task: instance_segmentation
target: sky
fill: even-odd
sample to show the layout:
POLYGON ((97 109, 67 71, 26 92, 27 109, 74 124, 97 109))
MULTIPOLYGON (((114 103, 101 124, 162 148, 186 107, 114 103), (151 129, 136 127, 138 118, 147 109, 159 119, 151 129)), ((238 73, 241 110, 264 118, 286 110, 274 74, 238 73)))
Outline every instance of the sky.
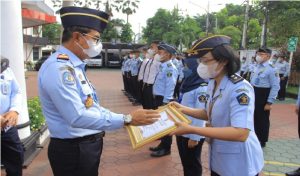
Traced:
MULTIPOLYGON (((220 10, 226 6, 224 5, 231 3, 240 5, 244 3, 245 0, 140 0, 139 7, 135 13, 129 16, 129 22, 132 26, 132 29, 136 35, 137 34, 142 32, 142 28, 146 26, 147 19, 153 17, 158 9, 161 8, 169 10, 175 9, 173 8, 177 6, 183 16, 189 15, 190 16, 194 16, 198 14, 203 15, 201 14, 206 14, 208 7, 209 3, 209 12, 216 12, 220 10)), ((126 23, 126 15, 119 12, 113 11, 113 15, 112 19, 118 18, 123 19, 126 23)), ((57 21, 60 22, 59 15, 57 15, 57 21)), ((105 10, 104 6, 99 10, 105 10)), ((102 0, 102 2, 106 2, 106 0, 102 0)), ((58 10, 57 8, 53 10, 58 10)))

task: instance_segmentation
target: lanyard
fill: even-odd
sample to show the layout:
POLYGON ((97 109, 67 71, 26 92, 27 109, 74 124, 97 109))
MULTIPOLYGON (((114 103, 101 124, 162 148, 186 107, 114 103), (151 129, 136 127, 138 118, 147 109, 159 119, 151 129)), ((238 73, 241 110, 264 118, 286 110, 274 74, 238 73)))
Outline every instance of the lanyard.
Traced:
POLYGON ((94 87, 92 86, 87 78, 86 73, 83 69, 82 71, 84 76, 90 88, 92 89, 93 93, 92 92, 93 100, 98 104, 99 104, 99 100, 95 91, 94 87))
POLYGON ((217 96, 216 97, 212 97, 211 101, 210 101, 209 105, 208 120, 210 126, 212 121, 211 115, 212 113, 212 110, 217 99, 222 97, 222 93, 220 89, 220 94, 217 96))

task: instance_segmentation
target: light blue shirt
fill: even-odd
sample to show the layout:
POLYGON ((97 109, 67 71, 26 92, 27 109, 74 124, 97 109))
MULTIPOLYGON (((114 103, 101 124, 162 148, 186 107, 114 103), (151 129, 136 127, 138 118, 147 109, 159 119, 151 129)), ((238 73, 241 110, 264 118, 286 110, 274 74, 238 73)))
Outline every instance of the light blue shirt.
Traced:
POLYGON ((130 58, 128 58, 124 64, 124 72, 129 72, 130 70, 132 59, 130 58))
POLYGON ((280 61, 278 60, 275 64, 275 68, 276 68, 279 74, 283 74, 283 77, 288 77, 289 75, 290 70, 289 63, 285 61, 280 61))
POLYGON ((178 74, 178 72, 171 60, 165 62, 160 64, 159 69, 159 71, 154 82, 153 87, 153 95, 159 95, 164 97, 163 102, 166 103, 171 102, 169 101, 173 99, 174 90, 176 85, 178 74))
POLYGON ((254 130, 254 91, 252 86, 245 79, 239 82, 235 82, 228 78, 228 76, 224 76, 219 86, 216 90, 213 96, 213 91, 215 84, 215 80, 210 80, 207 90, 209 95, 208 104, 206 107, 206 112, 209 112, 210 106, 214 100, 214 103, 209 120, 213 127, 231 127, 249 129, 249 135, 245 142, 228 141, 215 139, 211 139, 210 152, 210 165, 211 169, 220 175, 225 176, 253 176, 259 173, 262 169, 264 165, 263 152, 254 130))
POLYGON ((272 103, 276 100, 277 95, 280 88, 280 81, 279 76, 276 69, 270 64, 271 63, 267 61, 259 65, 258 63, 254 70, 254 71, 251 75, 251 84, 256 87, 261 88, 269 88, 271 89, 269 94, 267 102, 272 103))
POLYGON ((43 111, 50 133, 50 137, 61 138, 74 138, 94 134, 104 130, 114 130, 123 127, 124 122, 123 118, 123 114, 116 114, 100 106, 95 90, 90 82, 87 78, 84 69, 85 63, 83 62, 69 50, 62 46, 45 61, 40 70, 38 76, 39 94, 43 111), (85 106, 85 102, 89 94, 93 99, 93 104, 90 108, 85 106), (58 59, 59 54, 66 54, 69 58, 69 60, 58 59))
POLYGON ((123 76, 125 73, 125 67, 126 63, 128 60, 128 58, 125 58, 122 63, 121 69, 123 76))
POLYGON ((178 71, 179 76, 178 77, 178 81, 182 82, 180 81, 182 81, 184 77, 184 73, 183 72, 184 66, 182 60, 178 60, 175 58, 173 59, 172 60, 173 64, 174 64, 178 71))
POLYGON ((131 75, 132 76, 137 76, 138 74, 139 68, 142 62, 140 58, 134 58, 136 59, 132 59, 130 67, 131 75))
MULTIPOLYGON (((22 112, 21 111, 22 105, 22 98, 21 91, 14 75, 11 69, 8 67, 6 70, 1 73, 0 74, 0 89, 1 87, 0 96, 0 115, 2 115, 10 111, 15 111, 18 113, 22 112)), ((12 127, 5 127, 4 130, 6 131, 12 127)))
MULTIPOLYGON (((188 107, 200 109, 205 109, 206 101, 208 97, 207 93, 207 85, 205 85, 198 87, 198 88, 182 94, 182 97, 181 104, 186 106, 188 107)), ((190 116, 186 116, 192 121, 190 125, 198 127, 204 127, 205 125, 205 121, 203 120, 197 119, 190 116)), ((195 141, 200 141, 200 140, 205 137, 199 135, 193 134, 189 134, 185 135, 182 135, 185 137, 195 141)))

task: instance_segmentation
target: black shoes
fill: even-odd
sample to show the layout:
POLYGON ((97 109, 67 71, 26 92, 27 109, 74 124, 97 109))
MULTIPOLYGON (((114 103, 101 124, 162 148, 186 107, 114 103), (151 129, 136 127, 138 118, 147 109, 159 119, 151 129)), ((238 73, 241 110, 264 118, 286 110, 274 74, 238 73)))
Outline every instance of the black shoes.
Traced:
POLYGON ((153 151, 157 151, 161 149, 158 145, 157 147, 149 147, 149 150, 155 152, 153 151))
POLYGON ((155 151, 151 153, 151 156, 154 157, 160 157, 168 155, 172 152, 171 151, 166 149, 162 149, 155 151))
POLYGON ((296 170, 286 173, 286 176, 300 176, 300 168, 296 169, 296 170))

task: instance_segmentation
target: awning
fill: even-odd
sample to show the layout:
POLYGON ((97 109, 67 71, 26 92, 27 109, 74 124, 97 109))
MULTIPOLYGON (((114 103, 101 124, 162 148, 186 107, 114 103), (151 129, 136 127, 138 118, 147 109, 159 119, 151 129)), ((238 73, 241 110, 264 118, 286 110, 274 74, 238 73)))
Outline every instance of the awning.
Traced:
POLYGON ((51 15, 49 15, 45 13, 34 10, 23 8, 22 11, 22 20, 23 28, 25 28, 37 26, 45 24, 55 23, 56 21, 56 17, 51 15))

